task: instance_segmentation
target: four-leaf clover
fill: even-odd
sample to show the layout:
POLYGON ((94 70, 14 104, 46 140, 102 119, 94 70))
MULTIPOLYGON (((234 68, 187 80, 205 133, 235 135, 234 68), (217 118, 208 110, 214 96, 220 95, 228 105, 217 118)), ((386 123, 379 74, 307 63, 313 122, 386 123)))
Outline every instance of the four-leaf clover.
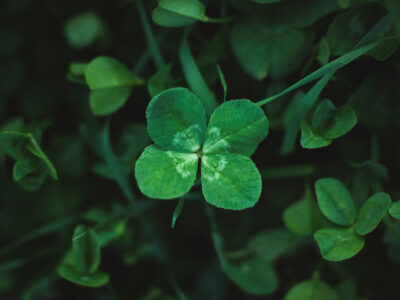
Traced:
POLYGON ((169 199, 180 197, 188 193, 196 180, 199 161, 201 161, 201 174, 202 192, 207 202, 221 208, 239 210, 254 206, 260 197, 262 184, 261 177, 257 168, 249 157, 253 154, 260 142, 268 135, 268 120, 262 109, 252 102, 246 99, 233 100, 223 103, 211 115, 206 127, 206 114, 201 102, 197 96, 187 89, 179 87, 165 90, 153 98, 147 107, 146 114, 149 134, 155 145, 148 146, 137 161, 135 168, 135 176, 140 190, 150 198, 169 199))

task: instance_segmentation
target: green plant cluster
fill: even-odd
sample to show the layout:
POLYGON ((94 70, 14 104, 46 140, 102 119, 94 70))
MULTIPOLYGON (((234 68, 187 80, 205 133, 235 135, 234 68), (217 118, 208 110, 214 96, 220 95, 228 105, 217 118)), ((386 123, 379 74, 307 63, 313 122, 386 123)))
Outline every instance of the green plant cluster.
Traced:
POLYGON ((174 0, 62 1, 5 0, 0 3, 0 155, 0 299, 192 300, 259 299, 307 300, 339 300, 400 299, 396 286, 400 265, 400 142, 397 136, 400 126, 400 0, 174 0))

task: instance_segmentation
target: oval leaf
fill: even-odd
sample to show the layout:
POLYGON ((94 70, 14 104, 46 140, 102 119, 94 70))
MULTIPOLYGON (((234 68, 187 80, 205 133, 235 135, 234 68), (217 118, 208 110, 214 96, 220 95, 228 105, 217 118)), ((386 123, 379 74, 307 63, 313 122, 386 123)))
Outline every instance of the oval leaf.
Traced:
POLYGON ((356 125, 357 121, 357 117, 355 112, 352 108, 347 106, 344 106, 339 108, 329 121, 327 123, 324 129, 321 134, 324 137, 328 139, 335 139, 344 135, 352 129, 356 125))
POLYGON ((339 300, 339 297, 335 290, 325 283, 317 279, 312 279, 305 281, 301 282, 292 287, 286 295, 284 300, 322 300, 320 299, 327 300, 339 300))
POLYGON ((213 154, 203 156, 201 170, 202 190, 206 201, 215 206, 226 209, 239 210, 245 209, 254 206, 260 197, 262 184, 260 175, 257 168, 250 158, 240 155, 239 154, 213 154))
POLYGON ((355 209, 353 201, 346 187, 340 181, 333 178, 324 178, 316 181, 315 185, 315 189, 318 202, 320 208, 322 212, 328 219, 337 224, 342 225, 350 225, 354 223, 355 217, 355 209))
POLYGON ((91 91, 89 98, 92 110, 95 115, 107 115, 114 112, 124 105, 130 95, 132 87, 143 83, 143 80, 133 75, 127 67, 115 59, 108 57, 97 57, 90 62, 85 69, 85 79, 91 91))
POLYGON ((200 149, 203 141, 206 124, 206 120, 205 111, 198 97, 187 89, 178 87, 165 90, 152 99, 146 110, 146 115, 148 123, 148 129, 150 137, 156 145, 165 150, 169 150, 181 152, 187 152, 191 153, 200 149))
POLYGON ((261 141, 264 140, 268 133, 268 120, 263 110, 252 102, 244 98, 239 100, 232 100, 224 103, 217 108, 213 113, 210 118, 205 138, 203 149, 203 153, 236 153, 248 156, 252 155, 261 141))
POLYGON ((361 208, 355 228, 355 232, 360 235, 365 235, 373 231, 379 224, 388 211, 390 207, 391 203, 391 199, 389 195, 383 192, 379 192, 368 198, 361 208))
POLYGON ((324 259, 331 261, 341 261, 352 257, 358 253, 362 249, 364 245, 364 239, 361 237, 355 234, 353 228, 347 229, 324 228, 318 231, 314 234, 314 238, 318 244, 322 255, 324 259))
POLYGON ((179 27, 188 25, 197 21, 205 21, 208 19, 205 15, 205 8, 201 1, 195 0, 159 0, 159 6, 153 11, 152 18, 155 23, 161 26, 172 27, 179 27))
POLYGON ((182 196, 188 192, 192 186, 196 178, 197 167, 198 163, 198 158, 197 154, 185 153, 181 153, 170 151, 164 151, 153 145, 147 147, 137 161, 135 168, 135 175, 139 188, 143 194, 151 198, 164 199, 170 199, 182 196))

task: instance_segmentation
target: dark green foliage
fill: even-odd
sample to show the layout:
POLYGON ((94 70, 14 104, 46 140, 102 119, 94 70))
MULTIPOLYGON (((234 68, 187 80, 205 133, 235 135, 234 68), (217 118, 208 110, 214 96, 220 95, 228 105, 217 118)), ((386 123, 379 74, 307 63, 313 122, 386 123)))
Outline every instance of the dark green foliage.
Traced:
POLYGON ((58 1, 2 0, 0 4, 0 289, 0 299, 45 300, 49 299, 144 300, 335 300, 400 299, 396 288, 400 263, 400 140, 398 136, 400 125, 400 0, 176 0, 58 1))

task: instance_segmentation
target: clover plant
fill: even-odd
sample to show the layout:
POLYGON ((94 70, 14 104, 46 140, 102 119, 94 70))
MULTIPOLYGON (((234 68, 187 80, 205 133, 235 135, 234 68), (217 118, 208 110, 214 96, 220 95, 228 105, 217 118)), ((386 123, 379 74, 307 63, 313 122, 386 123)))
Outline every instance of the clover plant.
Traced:
POLYGON ((261 191, 261 177, 257 168, 249 157, 253 154, 260 142, 268 135, 268 120, 263 110, 246 98, 228 101, 219 106, 211 115, 207 125, 206 114, 201 102, 196 95, 187 89, 178 87, 168 89, 160 93, 151 100, 146 111, 149 135, 155 144, 147 147, 137 161, 135 168, 135 174, 140 190, 147 196, 152 198, 167 199, 178 198, 188 193, 196 180, 198 166, 200 161, 202 191, 206 201, 215 206, 226 209, 239 210, 254 206, 260 197, 261 191))

